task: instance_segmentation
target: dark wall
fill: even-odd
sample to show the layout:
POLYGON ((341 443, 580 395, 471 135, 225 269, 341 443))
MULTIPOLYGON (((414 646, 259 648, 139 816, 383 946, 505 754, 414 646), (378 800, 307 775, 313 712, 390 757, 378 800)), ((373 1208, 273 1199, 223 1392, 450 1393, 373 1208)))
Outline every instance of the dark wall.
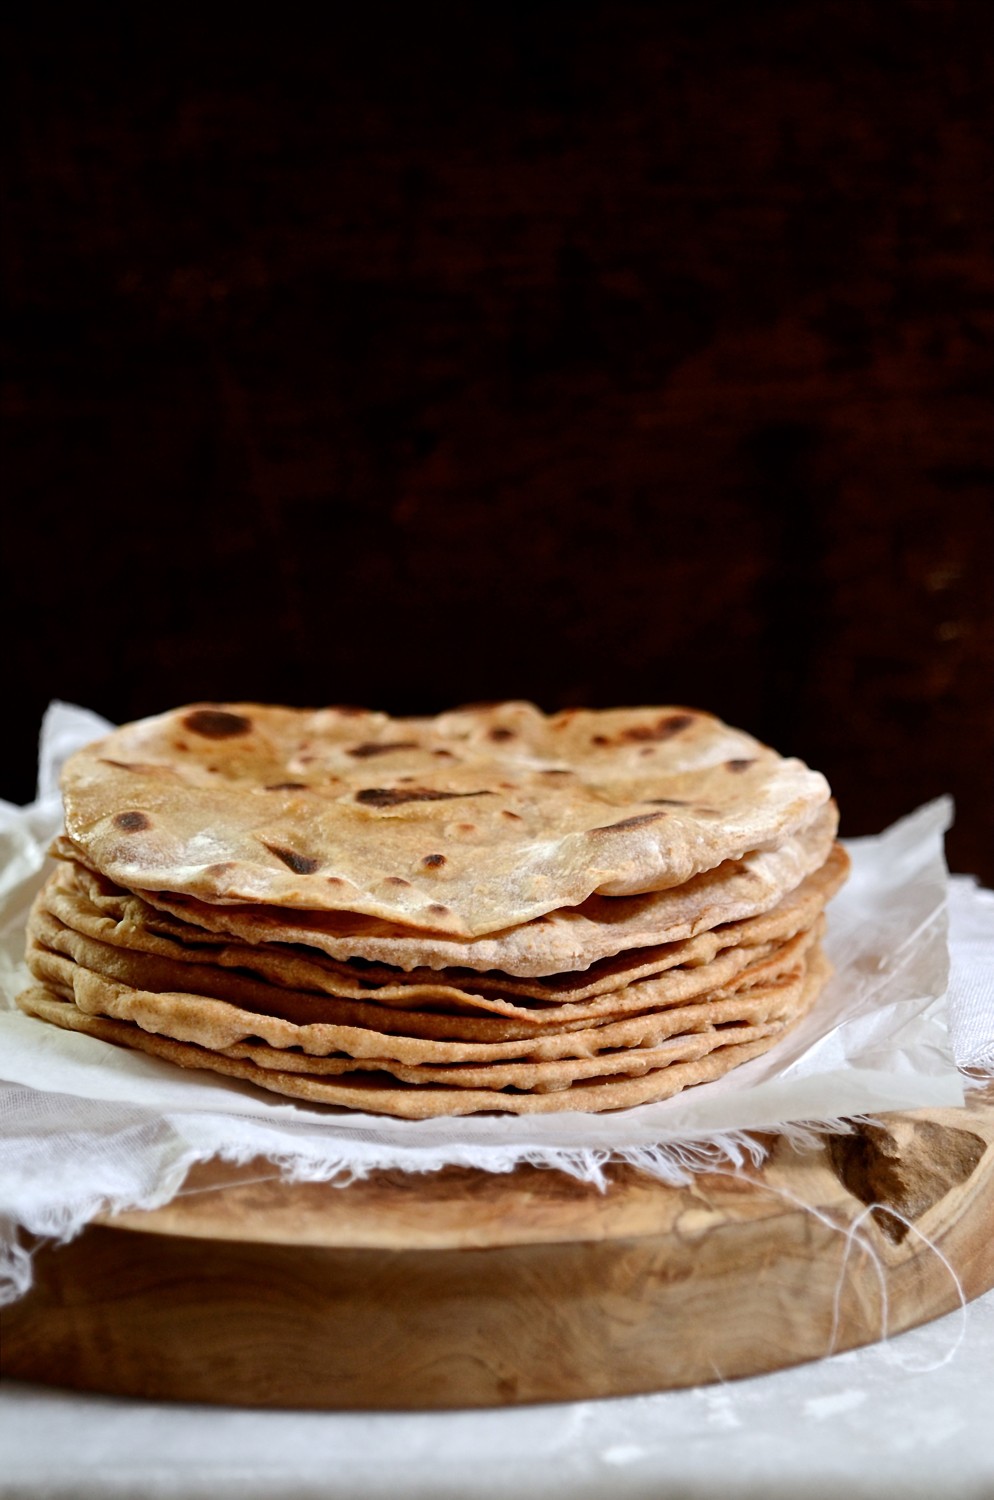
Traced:
POLYGON ((18 800, 30 795, 37 719, 52 695, 84 702, 116 720, 203 698, 362 703, 403 713, 510 695, 544 705, 676 702, 705 706, 826 771, 840 795, 845 833, 869 832, 942 790, 959 802, 951 862, 994 879, 994 522, 991 500, 990 38, 986 7, 963 0, 722 6, 699 3, 330 7, 330 30, 312 34, 299 9, 254 28, 177 25, 174 16, 23 20, 5 33, 13 108, 5 258, 9 311, 4 420, 8 523, 2 588, 10 704, 1 792, 18 800))

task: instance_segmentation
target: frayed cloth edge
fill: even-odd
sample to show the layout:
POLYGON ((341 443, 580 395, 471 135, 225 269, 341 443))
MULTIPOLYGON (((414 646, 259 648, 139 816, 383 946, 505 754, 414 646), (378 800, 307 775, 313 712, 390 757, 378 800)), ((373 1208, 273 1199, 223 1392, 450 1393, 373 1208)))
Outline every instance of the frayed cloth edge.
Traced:
MULTIPOLYGON (((626 1165, 672 1187, 687 1186, 697 1174, 761 1167, 776 1139, 799 1151, 813 1149, 824 1136, 851 1133, 857 1119, 813 1120, 774 1126, 759 1132, 741 1130, 717 1133, 711 1136, 611 1149, 500 1146, 429 1150, 351 1142, 348 1157, 289 1143, 269 1146, 260 1178, 275 1177, 287 1182, 324 1182, 342 1188, 384 1169, 426 1174, 454 1165, 503 1174, 523 1165, 562 1172, 603 1192, 609 1188, 609 1168, 626 1165)), ((214 1159, 240 1167, 260 1158, 258 1147, 250 1144, 183 1143, 175 1136, 162 1144, 160 1168, 153 1188, 127 1188, 95 1197, 91 1194, 69 1204, 41 1201, 18 1222, 0 1213, 0 1306, 14 1302, 31 1290, 33 1254, 42 1243, 66 1244, 80 1234, 96 1217, 161 1207, 176 1197, 190 1168, 214 1159), (35 1245, 26 1244, 23 1237, 34 1237, 35 1245)))

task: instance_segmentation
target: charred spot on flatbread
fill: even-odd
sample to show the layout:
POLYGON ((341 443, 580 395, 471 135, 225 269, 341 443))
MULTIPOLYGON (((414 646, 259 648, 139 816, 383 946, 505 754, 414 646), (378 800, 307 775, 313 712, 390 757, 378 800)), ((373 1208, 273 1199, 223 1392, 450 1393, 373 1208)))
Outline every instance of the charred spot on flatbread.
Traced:
POLYGON ((219 709, 204 708, 195 710, 185 715, 182 722, 186 729, 202 737, 215 740, 234 738, 248 734, 252 729, 252 721, 246 716, 219 709))
POLYGON ((144 812, 137 810, 127 810, 115 815, 113 820, 116 827, 126 832, 135 832, 147 830, 152 826, 151 820, 144 812))
POLYGON ((380 808, 393 807, 413 802, 436 802, 471 797, 494 795, 488 791, 451 792, 420 787, 408 788, 368 788, 357 791, 354 800, 362 805, 380 808))
POLYGON ((400 740, 389 742, 365 742, 351 747, 347 752, 350 757, 357 759, 368 759, 395 752, 419 748, 416 740, 400 740))
POLYGON ((303 854, 290 848, 270 843, 265 843, 264 847, 292 871, 297 874, 307 875, 312 874, 320 868, 321 861, 315 858, 303 854))
POLYGON ((589 831, 593 833, 602 833, 636 829, 653 824, 668 816, 664 810, 659 812, 636 815, 610 824, 600 825, 589 831))

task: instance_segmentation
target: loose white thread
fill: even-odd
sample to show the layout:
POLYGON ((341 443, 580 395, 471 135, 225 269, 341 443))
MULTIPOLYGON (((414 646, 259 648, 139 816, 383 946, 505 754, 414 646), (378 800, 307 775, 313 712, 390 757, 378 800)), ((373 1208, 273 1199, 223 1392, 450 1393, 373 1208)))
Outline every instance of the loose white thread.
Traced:
MULTIPOLYGON (((865 1253, 876 1276, 880 1292, 880 1334, 878 1342, 887 1345, 890 1357, 907 1373, 926 1374, 943 1367, 954 1359, 965 1339, 968 1316, 968 1302, 961 1282, 954 1268, 935 1243, 902 1214, 890 1206, 879 1202, 865 1206, 848 1225, 841 1224, 830 1214, 806 1203, 788 1190, 761 1180, 753 1180, 756 1187, 799 1208, 833 1231, 844 1235, 845 1245, 833 1298, 833 1320, 825 1357, 830 1358, 835 1352, 841 1317, 841 1295, 853 1243, 865 1253), (913 1362, 903 1362, 893 1350, 889 1328, 889 1296, 884 1264, 870 1241, 861 1232, 862 1225, 871 1217, 875 1209, 883 1210, 900 1222, 939 1260, 951 1279, 959 1302, 959 1326, 952 1345, 942 1357, 933 1363, 916 1367, 913 1362)), ((737 1173, 717 1169, 713 1174, 739 1180, 737 1173)))
POLYGON ((931 1373, 951 1362, 960 1349, 965 1338, 968 1318, 968 1302, 961 1282, 954 1268, 935 1243, 926 1236, 911 1222, 901 1214, 887 1205, 871 1205, 885 1208, 886 1212, 903 1224, 912 1233, 938 1258, 948 1273, 954 1285, 959 1303, 959 1328, 954 1343, 942 1358, 930 1364, 916 1366, 911 1362, 902 1362, 898 1354, 892 1348, 888 1351, 900 1367, 909 1373, 931 1373))

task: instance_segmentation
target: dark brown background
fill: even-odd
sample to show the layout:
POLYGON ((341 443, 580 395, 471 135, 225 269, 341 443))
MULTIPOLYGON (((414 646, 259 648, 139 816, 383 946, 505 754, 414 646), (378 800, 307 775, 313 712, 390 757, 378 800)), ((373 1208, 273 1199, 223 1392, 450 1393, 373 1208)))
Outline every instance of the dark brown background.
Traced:
POLYGON ((331 7, 328 33, 311 33, 301 11, 274 12, 258 30, 86 16, 68 24, 38 11, 5 32, 13 113, 5 254, 9 308, 4 422, 9 519, 3 586, 9 717, 1 792, 19 801, 31 795, 36 721, 52 695, 84 702, 116 720, 203 698, 365 703, 403 713, 510 695, 544 705, 676 702, 705 706, 825 770, 839 793, 845 833, 872 832, 929 796, 951 790, 960 806, 951 863, 994 879, 994 627, 992 623, 990 45, 986 7, 970 2, 719 6, 697 3, 331 7))

